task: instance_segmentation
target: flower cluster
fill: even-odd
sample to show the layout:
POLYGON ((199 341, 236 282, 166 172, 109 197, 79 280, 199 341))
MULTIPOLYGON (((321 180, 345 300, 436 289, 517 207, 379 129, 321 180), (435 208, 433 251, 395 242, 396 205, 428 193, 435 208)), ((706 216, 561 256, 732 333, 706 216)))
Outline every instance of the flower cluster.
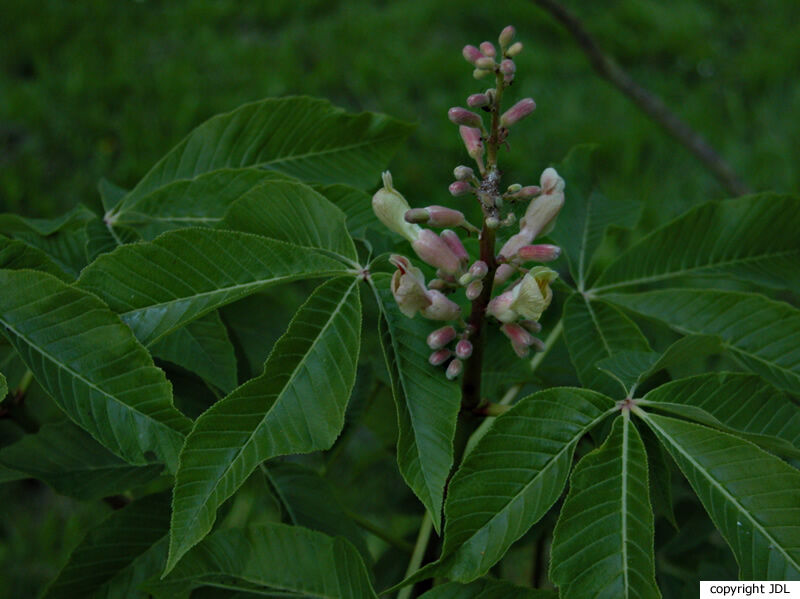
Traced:
POLYGON ((436 205, 413 209, 395 188, 389 171, 383 174, 383 187, 374 194, 372 204, 376 216, 388 228, 406 239, 419 259, 436 269, 436 277, 426 284, 424 273, 405 256, 392 255, 390 261, 397 269, 391 280, 391 290, 401 312, 411 319, 420 313, 424 318, 451 323, 431 332, 426 342, 432 351, 429 360, 433 366, 446 365, 446 376, 452 380, 460 375, 473 352, 473 343, 483 342, 476 337, 486 315, 496 320, 516 353, 523 358, 531 348, 541 350, 544 344, 533 335, 542 330, 538 322, 553 297, 550 284, 558 276, 554 270, 530 262, 549 262, 559 257, 560 247, 532 242, 550 231, 564 202, 564 181, 553 168, 544 169, 538 185, 511 184, 503 193, 499 191, 500 172, 497 167, 497 149, 506 144, 511 127, 534 111, 536 104, 532 98, 522 99, 505 112, 500 111, 503 93, 514 81, 517 67, 512 59, 522 51, 522 43, 513 43, 514 29, 508 26, 499 35, 499 52, 491 42, 465 46, 462 54, 475 68, 473 75, 479 79, 494 73, 496 87, 468 96, 468 107, 487 113, 491 121, 488 127, 481 115, 463 107, 453 107, 448 112, 449 119, 457 125, 465 147, 478 170, 461 164, 454 169, 454 180, 449 186, 450 195, 474 197, 480 203, 483 216, 481 229, 469 223, 461 211, 436 205), (498 253, 495 248, 496 229, 516 225, 514 212, 508 209, 512 203, 529 202, 518 224, 520 231, 510 236, 498 253), (479 233, 481 254, 475 261, 471 259, 456 230, 469 234, 479 233), (464 319, 460 305, 448 297, 462 290, 472 305, 469 320, 464 319), (438 234, 430 228, 444 229, 438 234))

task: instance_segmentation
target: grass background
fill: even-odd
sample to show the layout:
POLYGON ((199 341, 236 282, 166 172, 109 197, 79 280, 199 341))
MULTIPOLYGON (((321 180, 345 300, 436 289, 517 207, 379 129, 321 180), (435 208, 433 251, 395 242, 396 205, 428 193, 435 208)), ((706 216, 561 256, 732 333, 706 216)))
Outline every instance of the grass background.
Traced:
MULTIPOLYGON (((459 49, 465 44, 494 38, 502 27, 512 22, 525 45, 511 97, 534 96, 539 108, 510 138, 513 151, 501 160, 509 182, 536 183, 543 168, 560 160, 576 143, 597 143, 605 189, 608 196, 643 201, 646 210, 639 228, 648 228, 698 202, 727 195, 699 163, 590 69, 586 58, 558 24, 528 1, 480 2, 446 0, 361 2, 353 0, 187 1, 0 1, 0 210, 41 217, 54 216, 81 202, 100 210, 96 184, 100 176, 129 188, 173 145, 207 117, 259 98, 295 94, 321 95, 350 110, 378 110, 419 124, 416 132, 391 165, 396 183, 414 205, 450 203, 447 192, 453 166, 466 160, 455 127, 447 120, 446 111, 486 85, 473 79, 459 49)), ((588 2, 565 2, 620 64, 706 137, 753 189, 795 192, 800 185, 800 172, 795 167, 800 129, 800 38, 792 29, 800 19, 800 4, 795 0, 615 0, 588 2)), ((0 526, 0 596, 30 597, 52 577, 88 525, 105 515, 103 509, 59 497, 40 485, 16 483, 0 486, 4 514, 0 526)))

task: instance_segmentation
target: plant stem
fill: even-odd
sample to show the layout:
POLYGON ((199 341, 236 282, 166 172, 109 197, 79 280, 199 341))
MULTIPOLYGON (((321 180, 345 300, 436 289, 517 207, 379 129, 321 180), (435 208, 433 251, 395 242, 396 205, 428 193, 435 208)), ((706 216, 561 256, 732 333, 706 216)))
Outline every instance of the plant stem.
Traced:
POLYGON ((531 372, 535 371, 550 351, 557 340, 563 332, 563 320, 562 318, 551 331, 545 341, 543 351, 537 353, 531 360, 531 372))
MULTIPOLYGON (((419 570, 426 551, 432 528, 432 518, 426 510, 421 523, 417 539, 405 576, 407 578, 419 570)), ((409 599, 414 585, 410 584, 400 590, 396 599, 409 599)))

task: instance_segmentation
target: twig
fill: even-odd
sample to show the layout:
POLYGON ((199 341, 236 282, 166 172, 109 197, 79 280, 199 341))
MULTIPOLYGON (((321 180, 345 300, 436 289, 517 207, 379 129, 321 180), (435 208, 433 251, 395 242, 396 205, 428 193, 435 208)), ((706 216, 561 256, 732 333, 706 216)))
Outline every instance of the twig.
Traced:
MULTIPOLYGON (((404 578, 406 579, 419 570, 426 551, 432 527, 432 518, 427 510, 423 517, 420 527, 416 543, 404 578)), ((410 584, 400 590, 396 599, 408 599, 411 595, 414 585, 410 584)))
POLYGON ((563 6, 554 0, 531 0, 562 23, 586 55, 595 71, 632 100, 636 105, 697 157, 714 176, 724 189, 735 196, 751 193, 750 189, 736 174, 732 168, 711 146, 702 136, 668 108, 660 98, 634 81, 613 59, 602 50, 577 17, 563 6))

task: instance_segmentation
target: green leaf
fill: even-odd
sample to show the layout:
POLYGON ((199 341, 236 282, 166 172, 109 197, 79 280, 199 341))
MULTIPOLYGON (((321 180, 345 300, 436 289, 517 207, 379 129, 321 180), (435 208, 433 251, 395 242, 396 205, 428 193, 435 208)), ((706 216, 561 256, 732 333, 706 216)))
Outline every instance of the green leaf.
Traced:
POLYGON ((217 312, 211 312, 193 321, 156 342, 149 348, 153 356, 173 363, 186 369, 228 393, 237 386, 237 368, 235 351, 226 328, 217 312))
POLYGON ((767 385, 757 375, 736 373, 709 373, 669 382, 651 391, 638 403, 689 418, 713 427, 724 428, 748 434, 748 440, 773 450, 800 458, 800 408, 782 393, 767 385))
POLYGON ((152 451, 174 471, 178 454, 191 422, 172 405, 171 388, 162 371, 154 366, 151 357, 135 339, 128 328, 94 295, 67 285, 50 275, 33 271, 0 271, 0 315, 4 333, 42 386, 69 417, 111 451, 132 464, 147 465, 150 461, 146 455, 152 451))
POLYGON ((439 585, 420 596, 419 599, 558 599, 558 592, 547 590, 538 590, 517 586, 502 580, 482 579, 468 584, 463 584, 455 582, 451 582, 439 585))
POLYGON ((103 299, 133 330, 138 339, 145 345, 150 345, 169 333, 217 308, 272 285, 300 279, 342 274, 346 271, 342 264, 309 249, 244 233, 203 229, 185 229, 167 233, 150 242, 122 246, 110 254, 103 255, 83 271, 77 285, 103 299))
POLYGON ((158 574, 166 556, 169 515, 169 498, 167 494, 159 494, 145 497, 114 513, 92 530, 71 554, 69 560, 55 580, 51 582, 42 599, 57 599, 67 597, 80 597, 90 599, 144 599, 149 596, 138 588, 142 582, 158 574))
POLYGON ((223 582, 228 589, 254 590, 252 585, 300 594, 304 597, 331 599, 356 599, 377 598, 371 584, 364 564, 355 548, 343 538, 335 538, 299 527, 275 523, 215 532, 187 555, 165 580, 148 584, 147 588, 158 597, 174 597, 176 592, 196 588, 206 584, 215 585, 223 582))
POLYGON ((625 200, 609 200, 598 189, 592 155, 595 147, 590 145, 583 145, 573 148, 558 168, 558 172, 566 180, 566 201, 559 216, 557 224, 551 235, 562 248, 569 261, 570 271, 580 290, 585 289, 592 259, 608 227, 612 225, 627 228, 635 226, 641 211, 641 203, 625 200))
POLYGON ((160 234, 177 228, 194 227, 216 227, 232 203, 257 186, 267 182, 292 179, 284 174, 253 168, 221 168, 189 178, 174 181, 126 203, 112 214, 114 227, 125 226, 135 228, 146 240, 151 240, 160 234))
POLYGON ((107 213, 109 211, 120 202, 129 191, 104 178, 102 178, 98 181, 97 188, 100 195, 103 208, 107 213))
POLYGON ((198 127, 156 164, 117 207, 115 212, 123 213, 141 198, 177 180, 192 179, 203 173, 223 168, 256 167, 280 171, 302 180, 323 183, 346 183, 361 188, 376 184, 381 170, 400 144, 411 132, 413 126, 383 115, 367 113, 351 115, 325 101, 306 97, 285 97, 246 104, 230 112, 215 116, 198 127))
POLYGON ((603 445, 585 456, 576 466, 570 480, 570 489, 553 534, 550 577, 564 596, 576 599, 602 597, 627 598, 661 598, 655 579, 653 544, 654 524, 648 489, 648 467, 644 444, 626 412, 615 420, 611 433, 603 445))
POLYGON ((454 460, 453 442, 461 399, 460 389, 456 383, 447 380, 441 368, 435 368, 428 363, 429 349, 426 342, 427 335, 438 325, 421 319, 409 319, 399 311, 389 287, 390 276, 376 274, 372 277, 376 294, 382 315, 379 324, 382 345, 398 415, 397 461, 401 475, 429 512, 438 533, 440 527, 444 488, 454 460))
POLYGON ((345 214, 322 195, 304 184, 291 182, 274 182, 256 187, 234 202, 229 208, 220 226, 224 228, 242 231, 292 243, 304 247, 321 249, 332 253, 337 257, 352 260, 357 258, 355 247, 345 225, 345 214))
POLYGON ((657 435, 675 460, 734 553, 740 569, 739 580, 800 580, 800 472, 748 442, 731 435, 691 423, 640 412, 642 417, 657 435))
POLYGON ((621 383, 595 367, 599 361, 625 351, 650 352, 650 346, 637 326, 616 308, 604 302, 590 302, 578 294, 572 294, 565 303, 563 319, 565 339, 572 362, 583 386, 597 390, 613 397, 619 396, 621 383))
POLYGON ((44 481, 60 494, 84 500, 92 500, 120 493, 145 483, 159 475, 163 468, 159 463, 140 467, 130 465, 111 453, 80 428, 67 421, 57 423, 47 423, 35 434, 25 435, 20 441, 0 450, 0 463, 34 478, 44 481))
POLYGON ((345 409, 354 383, 360 343, 361 308, 357 280, 353 278, 338 278, 321 285, 296 314, 284 336, 277 342, 265 364, 263 375, 249 381, 215 404, 197 420, 181 454, 174 495, 169 558, 165 572, 170 571, 181 557, 210 531, 216 516, 216 510, 246 479, 261 462, 280 455, 310 452, 330 448, 343 427, 345 409))
POLYGON ((32 269, 48 273, 64 281, 70 281, 71 277, 49 257, 46 253, 19 240, 12 240, 0 235, 0 269, 17 270, 32 269))
POLYGON ((594 289, 595 293, 626 286, 654 283, 687 276, 725 276, 745 279, 761 285, 800 290, 800 271, 797 267, 800 257, 800 198, 771 193, 701 204, 647 236, 624 252, 600 276, 594 289))
POLYGON ((367 228, 372 227, 379 230, 382 225, 375 215, 371 203, 371 196, 362 190, 346 185, 338 184, 321 185, 317 184, 312 186, 315 190, 323 195, 332 203, 345 213, 347 227, 353 237, 363 237, 367 228))
POLYGON ((1 372, 0 374, 0 398, 4 398, 8 394, 8 390, 7 381, 5 377, 1 372))
POLYGON ((312 469, 290 462, 274 462, 267 467, 266 474, 289 515, 293 524, 322 532, 333 537, 340 536, 345 538, 356 547, 366 563, 370 562, 371 558, 361 530, 347 514, 337 497, 332 484, 312 469))
POLYGON ((721 290, 703 290, 671 289, 631 295, 611 294, 603 298, 644 315, 664 321, 677 331, 686 334, 716 335, 722 340, 722 345, 746 366, 778 387, 794 393, 800 392, 800 311, 785 303, 771 300, 761 295, 721 290))
POLYGON ((0 214, 0 233, 13 236, 19 233, 35 234, 39 236, 46 237, 65 230, 74 230, 82 228, 86 222, 95 217, 94 212, 80 204, 68 212, 58 217, 50 219, 32 218, 27 218, 17 214, 10 213, 0 214))
POLYGON ((615 409, 613 400, 593 391, 567 388, 554 388, 537 393, 522 400, 496 419, 493 425, 466 458, 451 480, 445 505, 444 545, 441 558, 429 571, 463 582, 469 582, 481 576, 504 555, 508 548, 547 512, 560 495, 570 470, 575 446, 582 437, 615 409))
POLYGON ((609 357, 597 362, 596 367, 610 375, 622 384, 628 395, 632 395, 641 378, 642 374, 649 371, 659 360, 659 354, 655 352, 631 351, 620 351, 609 357))
POLYGON ((86 255, 89 262, 93 262, 100 255, 115 250, 118 246, 139 241, 141 237, 136 231, 128 227, 109 227, 101 218, 96 218, 87 223, 86 229, 86 255))

